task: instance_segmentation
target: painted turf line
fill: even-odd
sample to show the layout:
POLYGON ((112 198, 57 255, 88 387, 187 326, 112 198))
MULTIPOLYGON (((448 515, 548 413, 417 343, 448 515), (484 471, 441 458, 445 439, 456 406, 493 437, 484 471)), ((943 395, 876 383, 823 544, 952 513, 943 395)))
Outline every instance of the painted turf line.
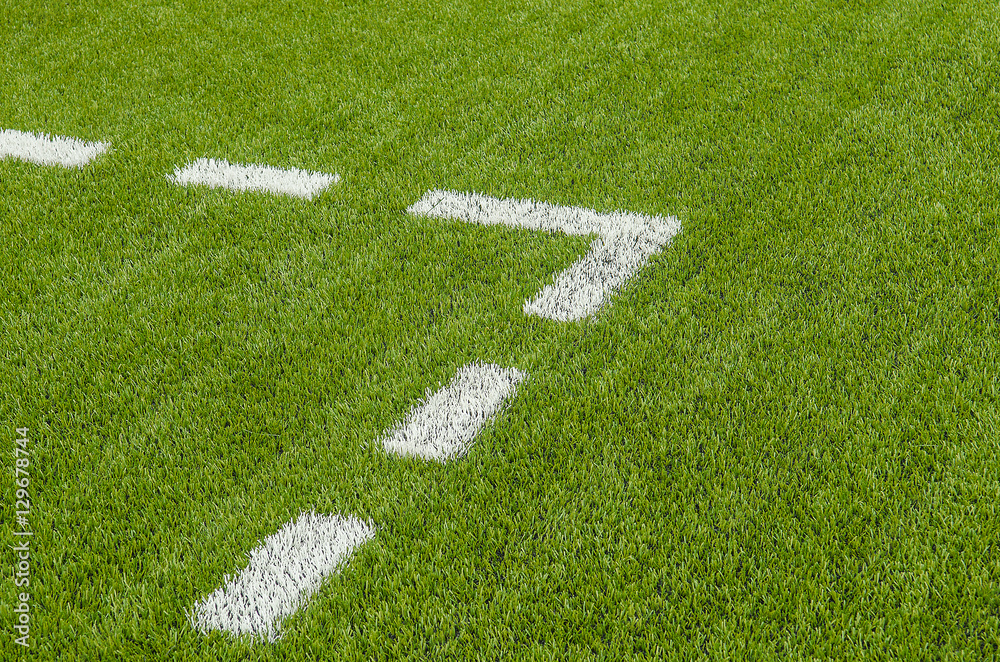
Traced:
POLYGON ((540 231, 557 231, 576 236, 598 235, 591 245, 589 253, 557 276, 552 284, 546 286, 531 300, 525 302, 523 309, 525 313, 559 321, 571 321, 585 318, 598 310, 612 291, 621 287, 644 266, 649 257, 656 253, 680 231, 682 225, 676 217, 651 216, 627 212, 602 213, 584 208, 556 205, 528 200, 500 199, 478 194, 431 190, 407 210, 412 214, 429 217, 455 219, 482 225, 502 225, 540 231))
POLYGON ((403 456, 413 456, 429 460, 445 461, 464 454, 481 428, 499 411, 507 399, 514 395, 518 386, 528 375, 516 369, 500 367, 494 364, 471 363, 462 367, 447 386, 432 394, 428 389, 426 401, 415 407, 397 428, 388 432, 383 441, 384 450, 403 456))
POLYGON ((282 169, 264 165, 255 165, 232 164, 224 160, 200 158, 182 168, 178 167, 172 175, 167 175, 169 180, 179 185, 206 185, 212 188, 226 188, 236 191, 261 191, 311 199, 329 186, 338 182, 340 178, 338 174, 329 174, 296 169, 282 169))
POLYGON ((325 578, 339 569, 361 545, 374 537, 375 529, 371 523, 355 518, 304 513, 269 537, 250 553, 248 566, 235 577, 226 576, 224 585, 194 605, 188 616, 191 625, 204 634, 216 629, 236 636, 247 634, 255 638, 272 642, 279 639, 281 622, 305 604, 320 586, 325 578))
POLYGON ((41 165, 49 165, 82 168, 95 158, 109 149, 109 144, 104 142, 87 142, 74 138, 28 133, 10 129, 0 131, 0 158, 11 157, 41 165))

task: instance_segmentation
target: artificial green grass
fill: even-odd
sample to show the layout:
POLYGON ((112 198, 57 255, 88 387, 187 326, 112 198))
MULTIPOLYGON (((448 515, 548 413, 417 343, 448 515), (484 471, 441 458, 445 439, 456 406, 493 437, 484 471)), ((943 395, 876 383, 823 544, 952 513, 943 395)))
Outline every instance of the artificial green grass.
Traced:
MULTIPOLYGON (((733 659, 989 659, 1000 650, 997 386, 1000 80, 994 6, 986 2, 778 3, 365 3, 13 3, 2 4, 0 127, 111 141, 113 151, 79 172, 0 160, 2 354, 0 416, 13 449, 14 427, 29 427, 32 440, 32 659, 690 658, 733 659), (404 209, 432 187, 680 217, 685 230, 594 319, 569 325, 525 317, 520 304, 586 250, 589 240, 412 218, 404 209), (270 646, 194 632, 184 611, 245 564, 245 553, 304 508, 372 518, 380 531, 287 625, 285 638, 270 646), (523 369, 530 380, 464 459, 442 465, 387 456, 376 442, 424 393, 476 358, 523 369), (164 175, 201 156, 341 173, 342 182, 313 202, 170 185, 164 175)), ((12 541, 14 488, 6 483, 5 538, 12 541)), ((9 633, 14 600, 3 600, 0 621, 9 633)), ((5 657, 24 653, 6 639, 5 657)))

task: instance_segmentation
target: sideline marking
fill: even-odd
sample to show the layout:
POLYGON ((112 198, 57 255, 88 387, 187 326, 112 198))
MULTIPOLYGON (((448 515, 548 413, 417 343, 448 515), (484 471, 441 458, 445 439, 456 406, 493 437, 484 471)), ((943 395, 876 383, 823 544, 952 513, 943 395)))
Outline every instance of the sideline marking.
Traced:
POLYGON ((311 199, 329 186, 338 182, 340 178, 338 174, 329 174, 296 169, 283 169, 262 165, 231 164, 225 160, 200 158, 182 168, 178 167, 172 175, 167 175, 167 179, 178 185, 204 184, 212 188, 224 187, 236 191, 263 191, 311 199))
POLYGON ((430 217, 455 219, 482 225, 502 225, 542 231, 558 231, 572 235, 600 235, 592 242, 589 253, 558 275, 555 281, 538 292, 533 300, 524 302, 523 312, 558 321, 580 320, 596 312, 608 296, 642 268, 650 256, 656 253, 681 230, 681 222, 675 217, 652 216, 628 212, 601 213, 585 208, 555 205, 529 200, 499 199, 479 194, 431 190, 406 210, 412 214, 430 217))
POLYGON ((276 533, 268 537, 249 554, 249 565, 235 577, 226 576, 224 585, 197 603, 188 614, 189 623, 203 634, 216 630, 226 631, 236 636, 248 634, 256 638, 273 642, 279 638, 281 621, 301 607, 320 586, 325 577, 340 568, 358 547, 374 537, 375 529, 371 523, 352 517, 320 515, 308 511, 291 521, 276 533))
POLYGON ((494 364, 471 363, 461 367, 448 385, 434 394, 428 389, 425 402, 414 408, 400 425, 386 434, 382 444, 386 451, 405 456, 414 456, 429 460, 445 461, 465 453, 478 432, 500 409, 506 400, 514 394, 520 382, 526 378, 526 373, 512 368, 503 368, 494 364))
POLYGON ((30 133, 7 129, 0 132, 0 158, 12 157, 41 165, 47 165, 82 168, 97 156, 109 149, 109 142, 87 142, 73 138, 30 133))

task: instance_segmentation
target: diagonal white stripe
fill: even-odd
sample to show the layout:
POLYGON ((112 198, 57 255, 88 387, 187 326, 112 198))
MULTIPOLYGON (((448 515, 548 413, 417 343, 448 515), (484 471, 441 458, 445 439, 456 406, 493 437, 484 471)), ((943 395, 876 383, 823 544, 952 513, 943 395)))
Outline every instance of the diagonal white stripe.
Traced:
POLYGON ((651 234, 634 234, 630 233, 598 237, 591 245, 590 251, 564 271, 557 275, 554 283, 546 286, 530 301, 526 301, 523 308, 525 313, 560 321, 577 320, 595 313, 603 304, 608 294, 624 285, 629 278, 640 270, 650 256, 658 251, 661 245, 668 240, 651 234))
POLYGON ((214 188, 222 187, 237 191, 261 191, 311 199, 329 186, 339 181, 339 175, 322 173, 296 169, 282 169, 264 165, 253 165, 231 164, 224 160, 201 158, 182 168, 177 168, 173 175, 167 175, 167 179, 179 185, 201 184, 214 188))
POLYGON ((358 547, 374 537, 375 530, 372 524, 353 517, 330 516, 305 513, 265 540, 249 554, 249 564, 235 577, 226 576, 224 585, 194 605, 188 616, 192 625, 204 634, 214 630, 225 631, 237 636, 247 634, 258 639, 273 641, 279 638, 281 621, 299 609, 320 586, 324 578, 338 569, 358 547))
POLYGON ((42 165, 52 165, 82 168, 97 156, 108 150, 110 144, 103 142, 85 142, 79 139, 41 134, 33 134, 10 129, 0 131, 0 158, 11 157, 42 165))
POLYGON ((513 368, 505 368, 492 364, 473 363, 462 367, 446 387, 433 394, 429 391, 424 403, 414 408, 400 426, 388 432, 382 443, 386 451, 398 454, 442 461, 464 454, 480 429, 499 411, 506 400, 514 394, 519 383, 525 379, 526 374, 513 368))
POLYGON ((651 216, 627 212, 601 213, 585 208, 553 205, 529 200, 499 199, 479 194, 434 190, 428 192, 407 210, 413 214, 438 218, 450 218, 483 225, 503 225, 543 231, 557 231, 573 235, 600 235, 592 244, 590 252, 556 277, 553 284, 545 286, 531 301, 525 302, 523 312, 559 321, 570 321, 584 318, 597 311, 612 291, 621 287, 645 265, 646 261, 680 231, 681 223, 674 217, 651 216))

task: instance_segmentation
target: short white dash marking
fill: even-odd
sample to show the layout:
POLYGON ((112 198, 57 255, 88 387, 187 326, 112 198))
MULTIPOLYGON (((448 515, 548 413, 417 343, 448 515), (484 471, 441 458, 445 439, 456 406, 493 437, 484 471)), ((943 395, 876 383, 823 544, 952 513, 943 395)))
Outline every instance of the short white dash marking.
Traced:
POLYGON ((414 408, 400 426, 388 432, 383 442, 386 451, 402 455, 443 461, 465 454, 478 432, 501 408, 506 400, 514 394, 519 383, 525 379, 526 374, 514 368, 503 368, 494 364, 471 363, 462 367, 447 386, 432 395, 429 389, 425 402, 414 408))
POLYGON ((304 513, 267 538, 249 554, 249 565, 235 577, 226 576, 224 585, 194 605, 188 616, 192 625, 205 635, 213 630, 225 631, 237 636, 247 634, 257 639, 273 641, 279 638, 281 621, 299 609, 320 586, 324 578, 340 568, 358 547, 375 536, 373 524, 355 518, 304 513))
POLYGON ((628 212, 602 213, 584 208, 554 205, 529 200, 499 199, 479 194, 431 190, 407 210, 412 214, 431 217, 456 219, 482 225, 499 225, 545 231, 557 231, 572 235, 598 235, 591 245, 590 252, 556 277, 554 283, 546 286, 530 301, 525 301, 524 313, 560 321, 570 321, 584 318, 597 311, 611 292, 621 287, 644 266, 649 257, 656 253, 680 231, 681 225, 677 218, 645 215, 628 212))
POLYGON ((82 168, 97 156, 108 150, 110 144, 103 142, 87 142, 74 138, 28 133, 10 129, 0 131, 0 158, 11 157, 38 164, 82 168))
POLYGON ((282 169, 264 165, 253 165, 231 164, 224 160, 200 158, 182 168, 177 168, 173 175, 167 175, 169 180, 180 185, 206 185, 213 188, 223 187, 236 191, 261 191, 311 199, 329 186, 339 181, 339 175, 322 173, 296 169, 282 169))

